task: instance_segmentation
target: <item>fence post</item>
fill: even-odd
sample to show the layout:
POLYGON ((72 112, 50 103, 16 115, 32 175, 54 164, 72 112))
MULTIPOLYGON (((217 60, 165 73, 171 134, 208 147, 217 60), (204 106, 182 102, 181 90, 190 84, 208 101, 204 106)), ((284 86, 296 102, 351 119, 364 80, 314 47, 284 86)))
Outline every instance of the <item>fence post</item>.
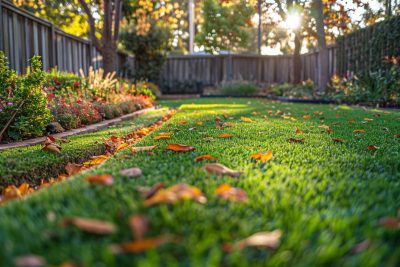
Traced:
POLYGON ((56 44, 56 39, 54 26, 55 25, 51 24, 50 29, 50 38, 49 53, 50 57, 49 64, 50 69, 56 67, 56 50, 55 52, 56 44))
POLYGON ((2 4, 2 0, 0 0, 0 51, 4 50, 3 45, 3 37, 4 39, 3 35, 4 31, 3 26, 3 13, 2 4))

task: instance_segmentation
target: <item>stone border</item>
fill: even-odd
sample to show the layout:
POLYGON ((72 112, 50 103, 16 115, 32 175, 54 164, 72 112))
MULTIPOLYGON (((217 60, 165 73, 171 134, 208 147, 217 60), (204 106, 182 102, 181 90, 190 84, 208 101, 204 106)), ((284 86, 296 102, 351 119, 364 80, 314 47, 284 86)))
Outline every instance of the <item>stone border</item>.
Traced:
MULTIPOLYGON (((107 120, 94 124, 79 128, 66 131, 62 133, 52 135, 53 137, 58 138, 63 138, 80 134, 89 133, 97 131, 116 124, 139 116, 149 112, 155 110, 155 107, 154 107, 144 109, 109 120, 107 120)), ((44 142, 45 137, 37 137, 39 138, 30 139, 17 142, 7 143, 9 144, 0 144, 0 151, 8 149, 28 146, 40 144, 44 142)))

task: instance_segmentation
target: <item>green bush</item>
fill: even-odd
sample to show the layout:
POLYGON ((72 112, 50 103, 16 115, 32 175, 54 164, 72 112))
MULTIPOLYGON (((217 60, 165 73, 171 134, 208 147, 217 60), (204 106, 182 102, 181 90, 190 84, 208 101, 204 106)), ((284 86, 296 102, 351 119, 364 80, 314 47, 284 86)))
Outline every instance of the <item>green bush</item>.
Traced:
POLYGON ((300 84, 295 85, 297 84, 288 83, 272 85, 270 89, 270 93, 274 96, 278 96, 308 99, 314 98, 315 87, 313 81, 309 80, 305 80, 307 81, 304 81, 300 84))
POLYGON ((51 122, 52 116, 50 111, 47 106, 46 96, 42 90, 45 80, 45 75, 42 69, 42 65, 39 56, 34 56, 30 61, 30 66, 27 71, 27 74, 22 76, 16 76, 15 72, 9 69, 7 60, 4 53, 0 52, 0 87, 1 85, 0 100, 1 105, 0 122, 2 126, 1 131, 5 133, 0 138, 0 140, 6 137, 10 139, 18 140, 24 138, 29 138, 43 135, 46 125, 51 122))
POLYGON ((237 81, 230 84, 224 84, 218 87, 217 89, 218 93, 225 95, 240 96, 249 96, 254 95, 259 92, 259 88, 254 84, 250 82, 244 81, 237 81))

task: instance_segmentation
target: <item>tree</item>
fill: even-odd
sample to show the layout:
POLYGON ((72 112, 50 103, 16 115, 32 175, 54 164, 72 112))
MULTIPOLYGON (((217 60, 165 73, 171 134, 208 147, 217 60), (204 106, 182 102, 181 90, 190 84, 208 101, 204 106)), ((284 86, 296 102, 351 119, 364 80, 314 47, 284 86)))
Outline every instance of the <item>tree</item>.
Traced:
POLYGON ((116 70, 117 50, 117 43, 119 36, 120 23, 122 8, 122 0, 102 0, 96 1, 97 5, 96 10, 93 6, 89 7, 88 3, 84 0, 79 0, 79 2, 87 16, 88 21, 90 28, 90 37, 93 47, 94 45, 101 54, 103 58, 103 67, 106 74, 116 70), (96 22, 93 14, 94 10, 100 13, 100 15, 103 19, 101 35, 101 40, 96 35, 96 22))
POLYGON ((318 76, 319 78, 318 83, 318 87, 319 91, 323 91, 328 83, 329 81, 329 67, 328 63, 329 61, 329 57, 326 42, 325 27, 323 11, 323 5, 322 0, 314 0, 314 8, 316 16, 315 17, 317 34, 318 46, 319 50, 318 59, 318 76))

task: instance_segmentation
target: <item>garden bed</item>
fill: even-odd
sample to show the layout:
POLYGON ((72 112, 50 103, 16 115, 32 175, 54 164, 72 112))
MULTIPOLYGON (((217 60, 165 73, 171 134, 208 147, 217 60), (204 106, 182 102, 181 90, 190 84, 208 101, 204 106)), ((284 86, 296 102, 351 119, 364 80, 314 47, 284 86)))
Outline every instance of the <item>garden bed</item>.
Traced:
POLYGON ((133 156, 131 151, 125 150, 96 168, 34 194, 21 201, 15 201, 0 207, 0 243, 6 244, 0 252, 0 265, 11 266, 17 257, 32 254, 39 256, 49 264, 54 265, 70 262, 81 265, 129 266, 133 265, 154 266, 158 265, 269 266, 396 266, 400 264, 397 248, 399 244, 399 226, 387 222, 400 221, 396 214, 400 200, 400 166, 398 161, 400 112, 341 106, 283 103, 261 99, 231 99, 203 98, 177 101, 165 101, 160 103, 173 108, 184 104, 171 120, 134 146, 157 146, 151 153, 140 152, 133 156), (174 204, 153 203, 143 198, 137 190, 144 186, 152 186, 161 182, 167 187, 181 182, 198 188, 174 204), (145 241, 136 240, 140 247, 131 247, 134 253, 118 253, 116 244, 133 240, 130 221, 132 215, 145 216, 149 223, 149 232, 143 230, 145 241), (90 228, 68 226, 65 219, 72 217, 98 219, 112 224, 114 231, 90 234, 90 228), (210 155, 216 158, 217 162, 242 173, 239 177, 219 176, 204 171, 205 161, 195 161, 195 157, 210 155), (236 193, 224 200, 215 192, 223 183, 244 190, 245 195, 236 193), (259 232, 269 236, 268 245, 253 248, 254 242, 236 242, 259 232), (90 184, 86 178, 93 174, 107 174, 113 177, 113 185, 90 184), (122 169, 140 167, 142 175, 133 179, 120 173, 122 169), (182 153, 165 150, 169 144, 183 144, 193 147, 182 153), (194 194, 199 197, 197 189, 203 193, 204 197, 192 199, 194 194), (169 133, 169 138, 153 138, 169 133), (267 155, 267 150, 273 153, 266 158, 257 156, 267 155))

